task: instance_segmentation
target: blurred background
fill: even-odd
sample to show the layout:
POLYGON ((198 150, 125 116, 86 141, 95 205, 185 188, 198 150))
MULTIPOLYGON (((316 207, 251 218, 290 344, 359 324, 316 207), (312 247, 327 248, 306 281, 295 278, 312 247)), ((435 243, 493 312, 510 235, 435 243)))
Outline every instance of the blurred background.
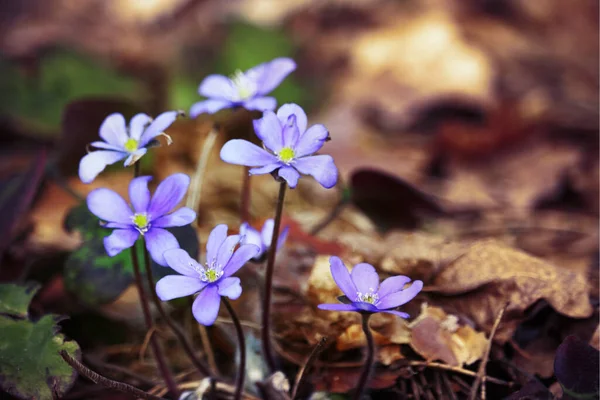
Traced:
MULTIPOLYGON (((81 311, 65 292, 117 319, 127 319, 134 304, 114 304, 130 281, 107 293, 98 293, 101 275, 84 273, 65 261, 82 244, 82 237, 64 229, 65 218, 90 190, 103 185, 125 193, 131 174, 110 168, 91 185, 82 184, 75 173, 88 143, 97 139, 100 122, 113 111, 129 116, 142 111, 155 115, 169 109, 186 110, 200 99, 196 87, 210 73, 229 75, 277 57, 292 57, 299 66, 274 93, 280 104, 294 101, 306 109, 311 123, 324 123, 333 138, 322 151, 333 156, 342 176, 338 188, 327 191, 306 179, 288 196, 285 222, 293 227, 286 260, 291 272, 306 278, 290 285, 304 290, 316 255, 345 251, 396 273, 407 271, 427 281, 432 275, 431 265, 443 259, 441 243, 461 244, 468 239, 495 238, 583 278, 595 307, 598 302, 599 119, 599 4, 597 0, 142 0, 21 0, 0 2, 0 254, 3 280, 32 277, 45 283, 38 302, 46 310, 71 314, 81 311), (320 232, 320 240, 306 234, 326 219, 333 209, 337 218, 320 232), (431 263, 403 262, 407 258, 431 263)), ((143 169, 161 179, 174 172, 194 173, 203 144, 215 121, 226 127, 211 151, 202 189, 198 231, 201 243, 215 223, 239 224, 239 195, 243 169, 220 162, 217 152, 225 139, 249 134, 234 123, 255 117, 227 111, 179 121, 168 132, 175 141, 144 158, 143 169)), ((271 217, 277 188, 269 176, 253 178, 251 213, 254 222, 271 217)), ((495 316, 489 313, 470 318, 488 329, 495 316)), ((549 374, 542 358, 530 371, 549 374)), ((588 310, 565 314, 576 317, 590 316, 588 310)), ((516 324, 504 336, 507 341, 515 332, 516 324)), ((250 320, 258 311, 246 310, 250 320)), ((561 337, 547 347, 555 349, 561 337)))

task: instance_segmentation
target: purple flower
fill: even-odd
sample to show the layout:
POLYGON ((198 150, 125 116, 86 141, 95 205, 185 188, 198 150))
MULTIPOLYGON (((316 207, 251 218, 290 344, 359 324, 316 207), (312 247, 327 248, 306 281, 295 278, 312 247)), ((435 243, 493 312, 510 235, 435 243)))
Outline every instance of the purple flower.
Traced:
MULTIPOLYGON (((126 158, 124 165, 129 166, 133 164, 144 155, 150 142, 158 136, 174 122, 178 114, 175 110, 160 114, 155 120, 145 114, 137 114, 131 119, 128 130, 124 116, 115 112, 107 117, 99 128, 100 137, 105 141, 92 141, 91 146, 101 150, 94 151, 89 153, 81 159, 79 167, 79 177, 85 184, 93 181, 99 173, 103 171, 105 167, 126 158)), ((167 136, 169 143, 171 138, 167 136)))
POLYGON ((205 78, 199 87, 199 94, 209 99, 194 104, 190 110, 190 116, 194 118, 203 113, 214 113, 222 109, 241 106, 248 110, 255 110, 262 111, 275 109, 276 105, 275 97, 264 97, 277 87, 286 76, 296 69, 296 63, 290 58, 278 58, 269 62, 258 65, 244 72, 238 70, 231 78, 220 75, 210 75, 205 78))
POLYGON ((265 111, 262 118, 254 121, 254 128, 257 135, 263 142, 264 149, 253 144, 246 140, 236 139, 228 141, 221 150, 220 155, 225 162, 241 165, 255 167, 250 170, 250 174, 266 174, 277 170, 278 176, 284 179, 291 188, 295 188, 301 173, 311 175, 325 188, 332 188, 337 182, 338 172, 331 156, 327 155, 314 155, 328 139, 329 134, 326 128, 320 124, 314 125, 307 129, 307 118, 302 108, 295 104, 285 104, 278 109, 277 114, 271 111, 265 111))
MULTIPOLYGON (((252 259, 260 260, 270 247, 274 230, 274 220, 270 219, 266 220, 260 233, 245 221, 240 227, 240 236, 242 237, 241 242, 243 244, 253 244, 260 248, 260 252, 252 259)), ((287 237, 289 231, 289 227, 285 227, 280 233, 278 240, 277 247, 278 251, 283 245, 287 237)))
POLYGON ((170 176, 160 183, 152 197, 148 188, 148 183, 152 178, 148 176, 134 178, 129 185, 129 196, 133 206, 133 210, 120 195, 113 191, 105 188, 96 189, 88 194, 87 203, 89 210, 100 219, 107 222, 104 226, 108 228, 116 228, 111 235, 104 238, 104 244, 107 254, 112 257, 129 247, 133 246, 140 235, 144 236, 147 248, 153 260, 163 266, 167 265, 163 253, 170 249, 179 248, 179 244, 174 235, 163 228, 182 226, 189 224, 196 218, 196 214, 192 209, 185 207, 168 214, 184 197, 191 179, 185 174, 179 173, 170 176))
POLYGON ((338 257, 332 256, 330 260, 331 273, 337 285, 342 291, 349 302, 344 304, 321 304, 317 307, 324 310, 367 312, 373 313, 380 312, 393 314, 403 318, 410 317, 407 313, 396 311, 394 309, 410 301, 421 291, 423 284, 420 280, 415 281, 405 290, 404 286, 412 280, 405 276, 396 276, 385 279, 380 285, 378 275, 372 265, 365 263, 357 264, 350 273, 338 257))
POLYGON ((257 254, 259 250, 257 246, 249 244, 242 245, 234 252, 241 239, 240 235, 227 236, 227 227, 224 223, 216 226, 210 234, 207 243, 206 264, 202 265, 190 257, 187 252, 181 249, 175 249, 165 252, 164 256, 169 266, 182 275, 169 275, 159 280, 156 285, 156 293, 161 300, 166 301, 199 293, 192 306, 193 315, 200 324, 207 325, 212 325, 216 320, 220 306, 220 297, 225 296, 234 300, 240 297, 242 290, 239 278, 230 276, 236 272, 248 261, 257 254))

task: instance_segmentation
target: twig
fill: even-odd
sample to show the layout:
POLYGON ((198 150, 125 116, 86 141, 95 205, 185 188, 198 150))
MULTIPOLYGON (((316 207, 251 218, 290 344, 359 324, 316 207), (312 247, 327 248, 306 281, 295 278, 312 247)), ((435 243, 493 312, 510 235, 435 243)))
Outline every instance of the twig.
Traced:
POLYGON ((77 360, 73 358, 63 349, 60 353, 61 357, 72 367, 82 375, 86 377, 95 383, 100 384, 108 388, 131 394, 140 398, 152 400, 164 400, 162 397, 154 396, 127 384, 106 378, 88 368, 77 360))
POLYGON ((486 400, 485 382, 486 380, 485 374, 486 366, 488 361, 492 346, 493 342, 493 338, 503 316, 503 315, 509 304, 508 301, 501 309, 498 314, 495 321, 490 333, 489 342, 486 350, 480 364, 478 369, 477 376, 471 388, 471 391, 469 396, 469 400, 476 400, 477 396, 477 392, 481 383, 481 400, 486 400))
MULTIPOLYGON (((413 366, 418 366, 434 368, 455 372, 464 375, 475 377, 477 376, 477 373, 469 370, 444 364, 434 362, 416 361, 411 361, 404 365, 413 366)), ((487 381, 500 385, 511 387, 512 383, 495 378, 491 377, 486 377, 487 381)))
POLYGON ((291 400, 294 400, 305 372, 308 370, 316 358, 321 352, 328 339, 327 337, 323 337, 317 344, 313 349, 310 354, 306 361, 299 370, 295 380, 295 382, 290 396, 291 400))
POLYGON ((156 383, 149 378, 124 367, 117 365, 105 362, 105 361, 88 356, 83 356, 88 363, 97 368, 118 373, 133 379, 137 380, 142 383, 149 386, 152 386, 156 383))
POLYGON ((214 145, 218 132, 218 127, 214 126, 203 141, 201 154, 198 160, 194 174, 192 178, 192 181, 188 198, 185 205, 195 210, 199 210, 203 180, 211 149, 214 145))

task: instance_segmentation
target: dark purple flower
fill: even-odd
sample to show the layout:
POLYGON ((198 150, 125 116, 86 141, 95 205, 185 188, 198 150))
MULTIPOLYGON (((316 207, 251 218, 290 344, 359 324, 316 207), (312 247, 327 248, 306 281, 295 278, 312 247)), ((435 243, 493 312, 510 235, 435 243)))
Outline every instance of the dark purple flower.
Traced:
POLYGON ((277 87, 288 74, 295 70, 297 64, 290 58, 278 58, 256 66, 244 72, 238 70, 231 78, 220 75, 210 75, 205 78, 199 87, 199 94, 209 99, 194 104, 190 110, 190 116, 194 118, 203 113, 214 113, 222 109, 241 106, 248 110, 256 110, 260 111, 276 109, 276 98, 264 96, 269 93, 277 87))
MULTIPOLYGON (((240 227, 241 244, 253 244, 260 248, 260 252, 253 258, 256 260, 260 259, 267 251, 270 247, 274 230, 274 219, 267 219, 264 224, 260 233, 245 221, 240 227)), ((289 231, 289 227, 284 227, 281 231, 278 239, 277 248, 279 250, 285 242, 289 231)))
POLYGON ((243 265, 257 254, 259 250, 257 246, 249 244, 242 245, 235 251, 236 246, 240 243, 240 235, 227 236, 227 224, 216 225, 210 234, 207 243, 206 263, 203 265, 191 258, 187 252, 181 249, 175 249, 165 252, 164 256, 168 265, 182 275, 169 275, 159 280, 156 285, 156 293, 161 300, 166 301, 199 293, 192 306, 193 315, 200 324, 207 325, 212 325, 216 320, 220 306, 220 297, 225 296, 233 300, 238 299, 242 292, 239 278, 230 276, 240 269, 243 265))
POLYGON ((302 108, 295 104, 285 104, 278 109, 277 114, 271 111, 265 111, 262 118, 254 121, 254 128, 257 135, 262 141, 264 149, 246 140, 236 139, 228 141, 222 148, 220 153, 221 159, 229 163, 254 167, 249 170, 250 174, 267 174, 277 170, 278 176, 284 179, 291 188, 295 188, 301 173, 313 176, 324 188, 332 188, 337 182, 338 172, 331 156, 327 155, 314 155, 328 139, 329 134, 325 126, 320 124, 314 125, 307 129, 307 117, 302 108))
POLYGON ((405 290, 404 286, 412 280, 405 276, 396 276, 387 278, 379 285, 379 276, 372 265, 365 263, 357 264, 350 273, 338 257, 332 256, 330 260, 331 273, 337 285, 342 291, 349 302, 344 304, 321 304, 317 307, 324 310, 341 311, 368 312, 373 313, 380 312, 393 314, 403 318, 410 317, 407 313, 396 311, 394 309, 410 301, 421 291, 423 284, 420 280, 415 281, 405 290))
MULTIPOLYGON (((100 137, 105 141, 92 141, 91 146, 100 149, 89 153, 81 159, 79 167, 79 177, 85 184, 93 181, 99 173, 103 171, 105 167, 126 158, 124 165, 129 166, 133 164, 146 153, 148 144, 155 138, 160 135, 174 122, 178 114, 175 110, 160 114, 155 120, 145 114, 137 114, 131 119, 128 130, 124 116, 117 113, 107 116, 99 130, 100 137)), ((169 143, 171 138, 167 136, 169 143)))
POLYGON ((189 224, 196 218, 196 214, 192 209, 184 207, 168 214, 184 197, 191 179, 185 174, 178 173, 170 176, 160 183, 152 197, 148 188, 148 183, 152 178, 148 176, 134 178, 129 185, 129 196, 133 206, 133 210, 121 196, 114 191, 104 188, 95 189, 87 196, 87 204, 90 211, 100 219, 107 222, 104 226, 108 228, 117 228, 103 240, 107 254, 112 257, 129 247, 133 246, 140 235, 144 236, 147 248, 153 260, 163 266, 167 264, 162 254, 167 250, 180 247, 174 235, 163 228, 182 226, 189 224))

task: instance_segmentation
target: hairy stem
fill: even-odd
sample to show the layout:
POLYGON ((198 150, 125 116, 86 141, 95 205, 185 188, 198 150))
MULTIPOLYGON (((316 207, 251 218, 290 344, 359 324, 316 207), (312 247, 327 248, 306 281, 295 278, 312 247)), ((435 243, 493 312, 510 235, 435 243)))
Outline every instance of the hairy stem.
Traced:
POLYGON ((275 258, 279 236, 284 199, 287 185, 285 181, 280 183, 279 193, 274 222, 274 229, 268 255, 265 277, 265 291, 263 299, 262 322, 262 329, 261 333, 263 354, 271 371, 275 371, 275 364, 271 345, 270 324, 271 298, 273 282, 273 277, 275 258))
MULTIPOLYGON (((144 318, 148 331, 152 331, 154 328, 148 300, 144 289, 136 248, 136 244, 130 248, 136 284, 137 287, 144 318)), ((171 372, 168 367, 166 360, 159 343, 156 335, 152 335, 150 339, 150 344, 159 370, 169 390, 175 398, 179 398, 179 392, 176 384, 171 372)))
POLYGON ((372 334, 369 327, 369 319, 371 314, 362 314, 362 328, 367 340, 367 356, 364 364, 364 368, 360 376, 359 381, 353 399, 356 400, 360 400, 365 390, 368 379, 373 365, 374 357, 374 342, 372 334))
POLYGON ((147 280, 154 303, 163 319, 176 336, 191 361, 201 374, 205 376, 212 376, 212 375, 206 365, 199 359, 195 353, 192 345, 183 330, 169 315, 165 310, 161 301, 156 294, 155 286, 149 253, 144 246, 144 257, 146 274, 147 280))
POLYGON ((108 388, 131 394, 138 398, 153 400, 163 400, 163 398, 145 392, 125 383, 109 379, 88 368, 77 360, 73 358, 63 349, 60 353, 61 357, 73 368, 81 375, 86 377, 95 383, 100 384, 108 388))
POLYGON ((240 352, 240 363, 236 379, 236 387, 234 397, 235 400, 240 400, 242 396, 244 385, 246 362, 246 356, 245 341, 243 329, 240 321, 229 301, 226 297, 222 297, 222 300, 226 307, 235 326, 236 332, 238 337, 238 341, 240 352))

